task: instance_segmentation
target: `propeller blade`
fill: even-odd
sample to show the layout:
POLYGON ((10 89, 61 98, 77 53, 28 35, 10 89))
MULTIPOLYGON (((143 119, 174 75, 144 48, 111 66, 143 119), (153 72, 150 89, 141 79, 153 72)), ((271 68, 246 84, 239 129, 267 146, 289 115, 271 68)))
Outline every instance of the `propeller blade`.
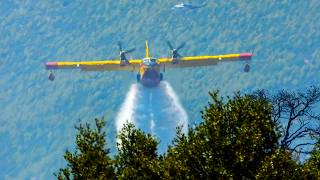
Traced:
POLYGON ((132 49, 125 51, 125 53, 130 53, 136 50, 136 48, 132 48, 132 49))
POLYGON ((168 40, 167 43, 170 49, 173 50, 174 49, 172 45, 168 40))
POLYGON ((118 42, 119 50, 122 51, 122 46, 120 41, 118 42))
POLYGON ((178 50, 179 50, 184 47, 186 43, 185 42, 181 44, 177 49, 178 50))

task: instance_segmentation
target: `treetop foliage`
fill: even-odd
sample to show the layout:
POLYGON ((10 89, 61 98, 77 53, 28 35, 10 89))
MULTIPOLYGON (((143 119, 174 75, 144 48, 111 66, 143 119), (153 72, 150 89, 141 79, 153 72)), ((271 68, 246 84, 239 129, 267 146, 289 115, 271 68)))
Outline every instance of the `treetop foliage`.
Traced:
POLYGON ((116 160, 116 168, 119 179, 156 179, 161 176, 160 167, 160 162, 158 158, 157 151, 158 140, 150 134, 146 134, 141 130, 135 128, 133 124, 126 124, 120 132, 119 131, 118 138, 119 142, 117 143, 118 153, 115 158, 116 160))
POLYGON ((69 179, 73 176, 73 179, 97 179, 114 178, 114 172, 113 161, 109 155, 110 150, 106 148, 106 135, 103 129, 105 125, 104 121, 96 118, 95 122, 96 128, 92 129, 88 123, 84 125, 81 124, 75 127, 78 131, 76 139, 76 149, 74 153, 72 153, 67 150, 65 153, 64 157, 68 164, 67 168, 60 169, 58 173, 54 175, 59 179, 69 179))
POLYGON ((105 125, 104 121, 96 119, 96 127, 92 129, 89 124, 76 126, 78 133, 76 140, 76 149, 74 153, 67 151, 64 157, 68 163, 66 168, 60 170, 56 175, 58 179, 183 179, 219 179, 223 178, 246 179, 305 179, 317 179, 320 174, 320 150, 319 131, 313 126, 307 126, 308 122, 319 125, 317 120, 318 114, 314 109, 319 101, 320 88, 312 87, 305 93, 297 93, 282 91, 276 95, 270 96, 267 91, 258 91, 252 94, 242 95, 236 92, 233 97, 221 98, 218 91, 209 92, 212 101, 202 111, 203 122, 189 129, 187 133, 182 133, 181 127, 177 127, 177 134, 166 153, 159 155, 157 149, 159 141, 156 137, 137 128, 132 124, 125 124, 122 130, 118 133, 117 154, 113 157, 109 157, 109 149, 106 149, 105 133, 103 129, 105 125), (310 158, 303 163, 294 158, 296 151, 288 142, 301 139, 306 129, 310 130, 308 135, 316 143, 310 154, 310 158), (280 118, 286 122, 284 127, 279 121, 280 118), (294 124, 296 120, 301 123, 294 124))
MULTIPOLYGON (((241 96, 237 93, 233 99, 228 99, 225 104, 222 99, 218 97, 218 92, 212 92, 210 95, 213 101, 205 109, 202 113, 204 121, 194 129, 190 129, 187 136, 180 134, 176 140, 176 146, 169 149, 167 157, 179 162, 184 166, 189 167, 190 172, 180 173, 184 176, 190 174, 190 177, 198 179, 223 176, 228 177, 236 177, 240 176, 249 178, 253 176, 263 158, 274 151, 277 146, 277 134, 274 130, 276 126, 271 119, 271 107, 269 103, 260 99, 253 99, 249 96, 241 96)), ((180 167, 172 172, 177 172, 180 167)), ((180 177, 183 179, 189 177, 180 177)))

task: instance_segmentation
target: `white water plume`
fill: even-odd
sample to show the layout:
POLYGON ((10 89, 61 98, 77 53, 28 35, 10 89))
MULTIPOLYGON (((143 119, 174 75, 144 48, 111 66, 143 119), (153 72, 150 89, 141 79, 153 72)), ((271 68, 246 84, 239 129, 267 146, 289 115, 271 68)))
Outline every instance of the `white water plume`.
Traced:
POLYGON ((119 112, 116 120, 117 130, 119 131, 127 120, 135 124, 139 128, 146 132, 151 133, 157 137, 161 142, 159 148, 162 153, 171 142, 175 136, 176 132, 176 126, 183 126, 183 132, 186 132, 188 123, 188 118, 187 114, 183 108, 177 96, 171 86, 168 82, 161 82, 157 87, 151 88, 146 88, 140 85, 136 84, 132 85, 121 108, 119 112))
POLYGON ((182 106, 177 95, 175 93, 173 89, 169 83, 165 81, 163 82, 165 91, 167 95, 172 102, 170 108, 171 113, 178 113, 179 115, 179 120, 178 125, 183 127, 184 134, 186 132, 188 123, 188 117, 186 112, 182 106))
POLYGON ((125 100, 120 109, 116 118, 116 125, 117 131, 120 131, 125 123, 128 122, 134 123, 134 113, 136 103, 136 99, 137 95, 139 92, 139 85, 137 84, 132 84, 126 96, 125 100))

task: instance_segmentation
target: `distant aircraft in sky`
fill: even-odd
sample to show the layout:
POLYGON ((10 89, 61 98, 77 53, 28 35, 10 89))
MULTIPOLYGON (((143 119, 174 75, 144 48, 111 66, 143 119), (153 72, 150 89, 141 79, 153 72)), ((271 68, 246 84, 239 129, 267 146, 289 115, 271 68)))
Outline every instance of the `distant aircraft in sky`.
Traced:
POLYGON ((205 6, 206 6, 207 3, 205 2, 204 4, 200 5, 195 5, 186 3, 182 3, 174 5, 171 9, 175 10, 176 9, 187 9, 192 10, 201 8, 205 6))
MULTIPOLYGON (((178 51, 184 47, 185 43, 181 44, 178 48, 174 48, 169 41, 167 43, 171 51, 171 57, 159 58, 150 57, 148 42, 147 40, 145 45, 146 51, 145 58, 128 60, 125 55, 132 52, 136 49, 133 49, 126 51, 122 49, 121 43, 118 44, 120 52, 119 59, 115 60, 86 61, 80 61, 72 62, 74 61, 56 62, 47 62, 45 65, 47 69, 51 71, 49 76, 49 80, 53 81, 55 77, 52 71, 56 69, 79 69, 83 71, 122 71, 120 70, 136 72, 137 74, 137 82, 140 82, 143 86, 148 87, 153 87, 158 85, 163 78, 163 73, 166 68, 183 68, 204 66, 215 65, 219 62, 226 62, 243 60, 246 61, 251 60, 253 53, 230 54, 207 56, 194 56, 184 57, 180 55, 178 51)), ((244 71, 247 72, 249 71, 249 67, 248 63, 245 67, 244 71)))
POLYGON ((183 3, 177 4, 175 5, 171 8, 173 12, 179 13, 180 16, 182 16, 189 26, 189 28, 192 24, 192 21, 191 20, 186 13, 188 13, 194 10, 199 9, 205 6, 206 6, 207 2, 204 3, 200 5, 196 5, 189 3, 183 3))

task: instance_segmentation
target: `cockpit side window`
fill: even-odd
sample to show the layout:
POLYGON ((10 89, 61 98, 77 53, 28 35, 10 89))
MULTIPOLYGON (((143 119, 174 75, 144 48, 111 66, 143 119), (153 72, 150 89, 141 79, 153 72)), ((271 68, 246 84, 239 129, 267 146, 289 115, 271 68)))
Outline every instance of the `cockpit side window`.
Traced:
POLYGON ((145 65, 149 65, 150 63, 149 59, 143 59, 143 64, 145 65))

